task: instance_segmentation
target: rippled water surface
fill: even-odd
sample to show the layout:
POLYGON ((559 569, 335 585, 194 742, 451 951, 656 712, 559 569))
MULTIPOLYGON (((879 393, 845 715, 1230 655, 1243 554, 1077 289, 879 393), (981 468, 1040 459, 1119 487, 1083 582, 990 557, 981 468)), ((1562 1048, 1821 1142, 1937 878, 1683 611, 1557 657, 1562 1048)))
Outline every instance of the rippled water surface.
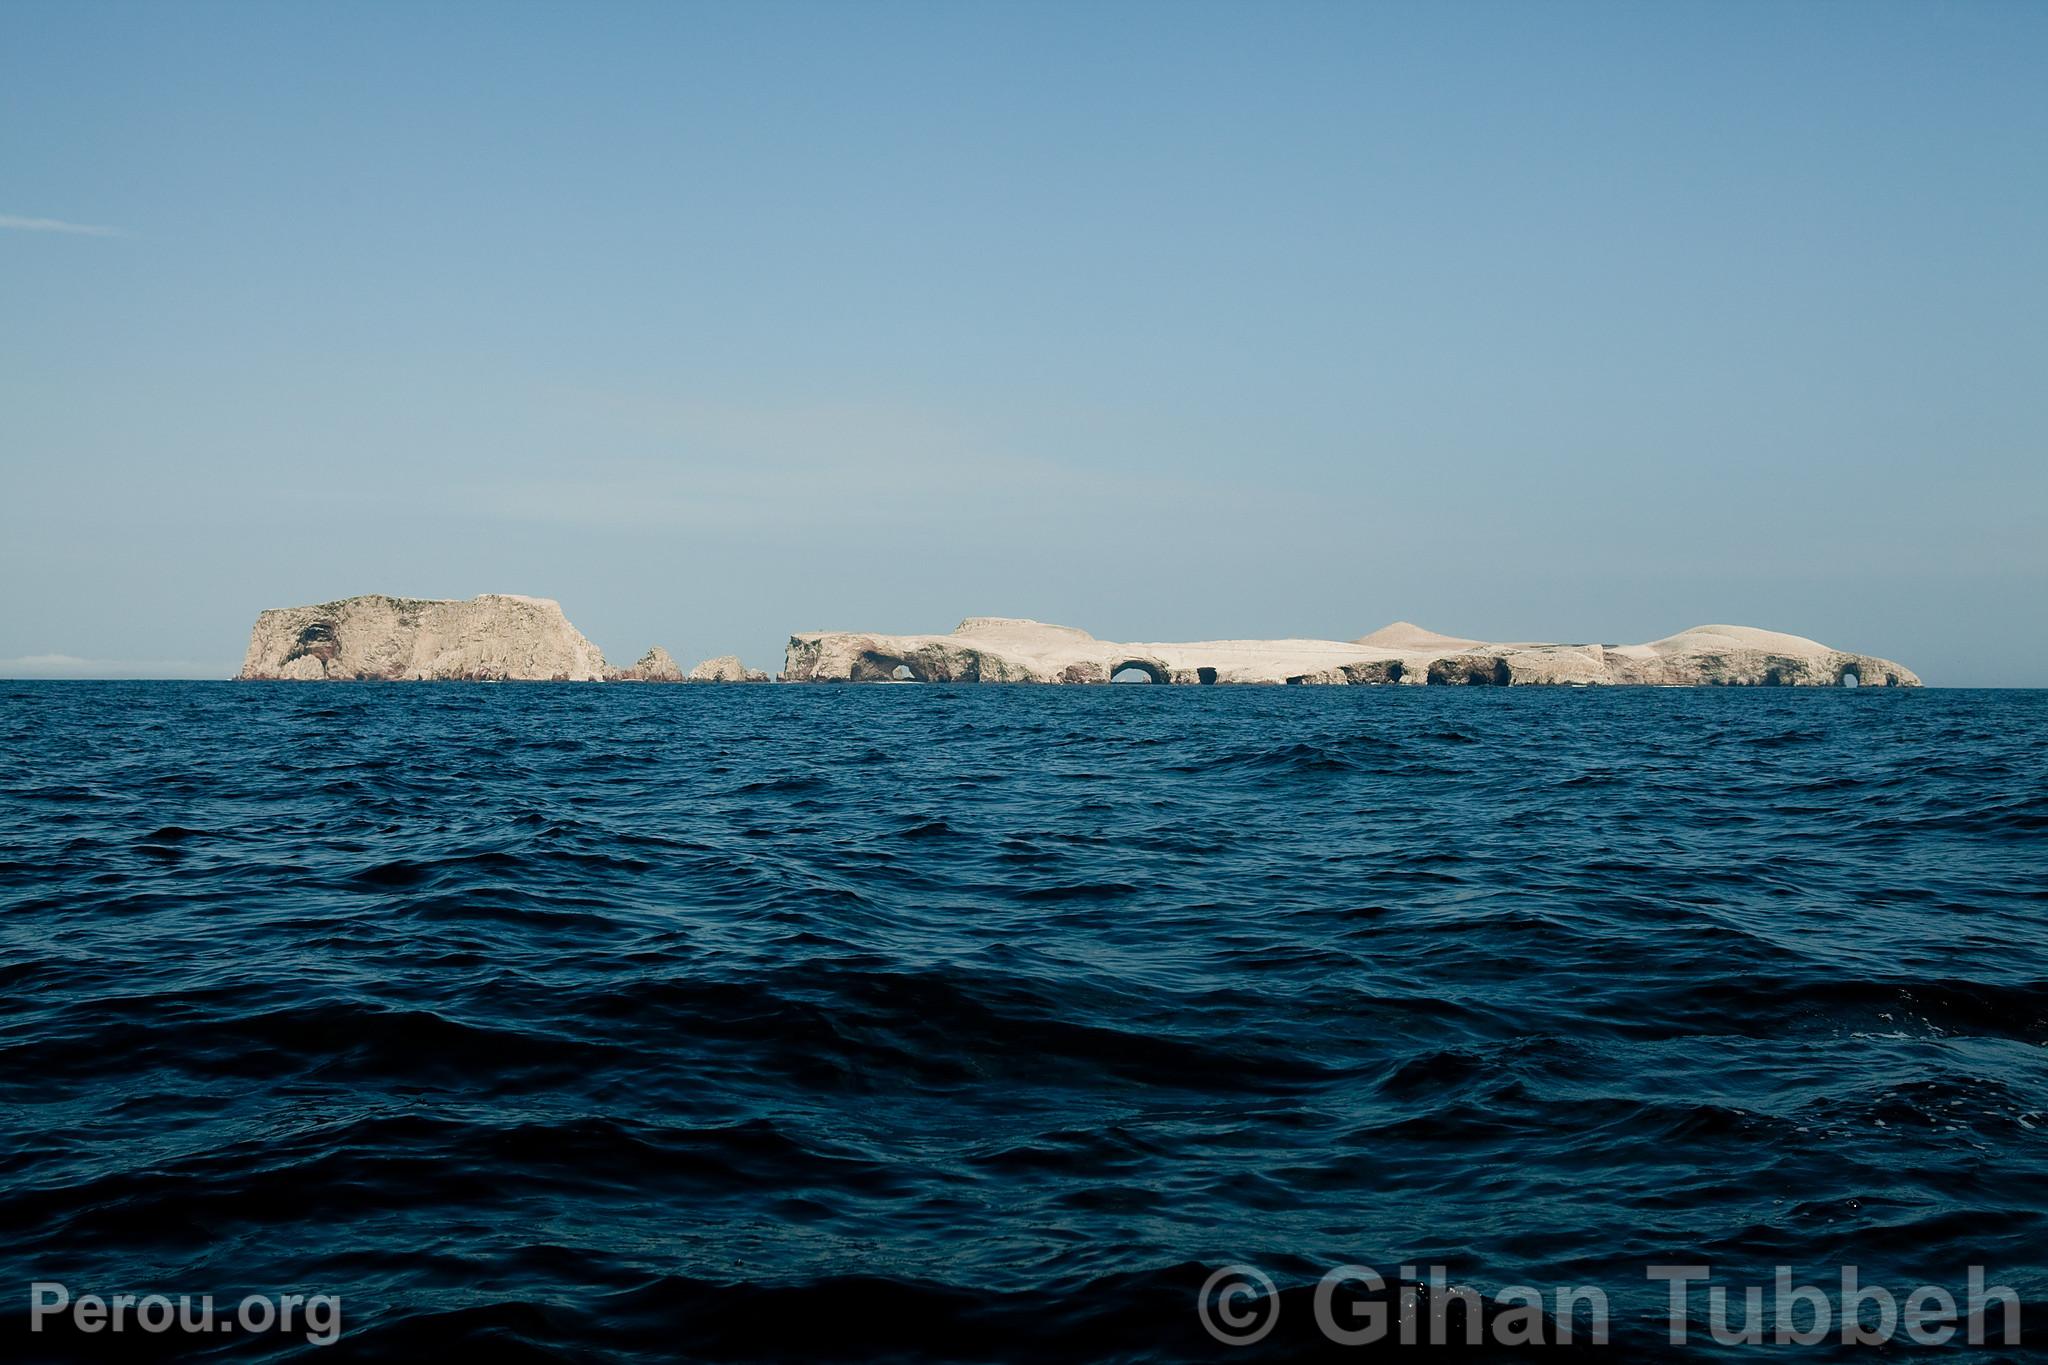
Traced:
MULTIPOLYGON (((1648 1262, 1703 1262, 1736 1284, 1857 1263, 1868 1282, 1956 1284, 1978 1262, 2038 1304, 2048 1287, 2048 705, 2035 693, 1442 689, 0 684, 0 1258, 13 1304, 0 1354, 57 1350, 22 1324, 29 1279, 99 1290, 341 1293, 347 1330, 321 1357, 700 1358, 1229 1359, 1197 1327, 1194 1293, 1212 1267, 1245 1261, 1298 1288, 1335 1263, 1446 1265, 1469 1283, 1607 1286, 1623 1335, 1663 1314, 1648 1262)), ((299 1339, 208 1342, 225 1360, 314 1351, 299 1339)))

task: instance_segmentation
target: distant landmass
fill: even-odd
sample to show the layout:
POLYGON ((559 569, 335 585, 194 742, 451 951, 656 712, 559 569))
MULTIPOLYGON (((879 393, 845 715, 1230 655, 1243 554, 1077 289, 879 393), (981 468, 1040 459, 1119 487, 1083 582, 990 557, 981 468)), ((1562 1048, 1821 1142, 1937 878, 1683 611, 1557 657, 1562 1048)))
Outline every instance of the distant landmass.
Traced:
MULTIPOLYGON (((1920 686, 1918 675, 1891 660, 1837 650, 1798 636, 1733 625, 1702 625, 1647 644, 1491 643, 1444 635, 1401 621, 1351 641, 1301 639, 1150 643, 1105 642, 1080 629, 1015 618, 971 617, 944 636, 827 632, 791 635, 781 678, 794 682, 928 682, 1105 683, 1130 672, 1164 684, 1231 684, 1920 686)), ((316 605, 266 610, 257 617, 239 678, 244 680, 545 681, 590 682, 766 682, 769 677, 727 654, 686 670, 658 645, 629 668, 614 668, 551 599, 489 593, 463 602, 366 595, 316 605)))
POLYGON ((1490 643, 1438 634, 1401 621, 1349 642, 1310 639, 1226 640, 1189 643, 1116 643, 1096 639, 1081 629, 1012 618, 967 618, 949 635, 891 635, 836 632, 792 635, 787 649, 783 679, 809 682, 907 680, 969 682, 1101 683, 1132 670, 1156 683, 1189 684, 1621 685, 1919 686, 1918 675, 1890 660, 1832 649, 1807 638, 1742 626, 1702 625, 1647 644, 1490 643))

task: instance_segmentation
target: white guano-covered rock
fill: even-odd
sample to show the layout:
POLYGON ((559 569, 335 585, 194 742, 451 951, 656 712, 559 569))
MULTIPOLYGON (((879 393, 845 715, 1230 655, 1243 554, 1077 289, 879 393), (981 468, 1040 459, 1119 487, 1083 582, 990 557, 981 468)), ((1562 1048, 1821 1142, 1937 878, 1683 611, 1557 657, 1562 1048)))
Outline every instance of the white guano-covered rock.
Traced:
POLYGON ((791 681, 870 681, 1103 683, 1132 670, 1156 683, 1487 685, 1742 685, 1835 686, 1852 679, 1864 685, 1919 686, 1919 677, 1891 660, 1833 649, 1802 637, 1737 626, 1702 626, 1644 645, 1492 643, 1439 634, 1402 621, 1352 641, 1303 639, 1117 643, 1098 640, 1083 630, 1017 618, 971 617, 948 635, 898 635, 843 632, 800 633, 789 637, 783 677, 791 681))
POLYGON ((466 601, 410 599, 371 594, 315 605, 263 611, 255 623, 239 678, 247 680, 395 680, 602 681, 609 674, 600 650, 569 623, 556 601, 519 595, 487 594, 466 601))

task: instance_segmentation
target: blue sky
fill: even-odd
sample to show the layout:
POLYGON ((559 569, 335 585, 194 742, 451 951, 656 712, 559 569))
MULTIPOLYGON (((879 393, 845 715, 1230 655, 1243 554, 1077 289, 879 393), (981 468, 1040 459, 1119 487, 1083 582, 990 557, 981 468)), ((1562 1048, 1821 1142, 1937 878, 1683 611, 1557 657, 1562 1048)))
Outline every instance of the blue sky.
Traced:
POLYGON ((728 651, 771 667, 793 628, 947 629, 964 614, 1034 615, 1121 639, 1360 634, 1400 617, 1463 636, 1636 641, 1708 621, 1763 625, 1902 660, 1937 684, 2048 684, 2048 7, 2017 4, 87 5, 10 2, 0 28, 0 673, 229 674, 258 609, 362 593, 551 595, 618 662, 661 642, 686 661, 728 651))

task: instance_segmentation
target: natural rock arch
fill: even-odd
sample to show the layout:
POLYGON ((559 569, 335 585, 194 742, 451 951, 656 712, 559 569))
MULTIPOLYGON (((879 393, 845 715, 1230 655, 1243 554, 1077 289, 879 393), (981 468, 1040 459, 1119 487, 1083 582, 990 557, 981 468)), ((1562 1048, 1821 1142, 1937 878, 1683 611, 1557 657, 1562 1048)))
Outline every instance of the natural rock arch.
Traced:
POLYGON ((1125 676, 1132 673, 1142 674, 1146 683, 1164 685, 1169 681, 1167 670, 1147 660, 1130 659, 1117 664, 1109 670, 1110 681, 1114 683, 1134 681, 1125 676))
POLYGON ((891 681, 898 679, 900 670, 912 680, 923 681, 923 677, 910 659, 894 654, 869 649, 859 655, 850 671, 850 680, 861 682, 891 681))

